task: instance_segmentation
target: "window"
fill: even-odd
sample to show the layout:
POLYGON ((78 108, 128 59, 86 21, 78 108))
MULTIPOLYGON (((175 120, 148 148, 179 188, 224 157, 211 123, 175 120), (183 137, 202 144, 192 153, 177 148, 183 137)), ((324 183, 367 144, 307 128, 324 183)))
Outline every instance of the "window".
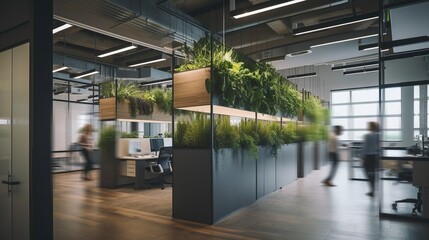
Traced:
POLYGON ((332 105, 331 106, 331 125, 341 125, 344 129, 344 133, 340 136, 340 140, 349 141, 362 141, 367 128, 367 122, 372 121, 377 121, 379 104, 379 92, 378 88, 364 88, 360 89, 352 89, 348 90, 332 91, 331 98, 332 105))

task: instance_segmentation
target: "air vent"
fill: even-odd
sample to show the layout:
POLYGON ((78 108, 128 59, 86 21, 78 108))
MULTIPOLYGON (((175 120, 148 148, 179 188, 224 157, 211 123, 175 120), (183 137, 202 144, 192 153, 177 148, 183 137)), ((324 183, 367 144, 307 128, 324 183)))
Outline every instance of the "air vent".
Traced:
POLYGON ((300 56, 312 53, 311 49, 307 49, 309 50, 297 51, 299 52, 290 53, 285 56, 289 57, 293 57, 300 56))

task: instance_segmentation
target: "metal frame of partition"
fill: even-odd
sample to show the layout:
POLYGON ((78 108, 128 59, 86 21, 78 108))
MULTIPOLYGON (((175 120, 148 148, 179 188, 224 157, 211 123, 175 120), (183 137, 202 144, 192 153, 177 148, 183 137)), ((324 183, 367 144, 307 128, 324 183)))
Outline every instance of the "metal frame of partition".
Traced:
MULTIPOLYGON (((80 171, 84 168, 73 168, 73 165, 68 166, 67 167, 68 163, 73 164, 72 155, 76 153, 80 153, 80 149, 70 149, 71 141, 68 149, 54 150, 51 149, 51 167, 52 173, 63 173, 67 172, 80 171), (64 161, 58 159, 54 160, 53 154, 54 155, 59 153, 63 153, 69 156, 63 157, 69 160, 64 159, 64 161)), ((70 111, 70 104, 78 104, 95 106, 99 105, 98 101, 88 102, 71 101, 69 96, 73 93, 67 92, 67 100, 53 98, 52 101, 55 102, 63 102, 67 103, 67 111, 70 111)), ((91 84, 69 79, 66 79, 57 77, 53 77, 54 80, 57 80, 67 82, 67 87, 70 88, 72 83, 86 84, 92 87, 92 95, 95 95, 96 91, 95 92, 95 87, 99 87, 99 84, 91 83, 91 84)), ((70 126, 69 119, 66 120, 68 121, 64 124, 66 128, 70 126)), ((95 111, 94 107, 92 107, 92 114, 96 114, 99 113, 95 111)), ((99 165, 95 164, 94 167, 95 169, 99 168, 99 165)), ((94 118, 90 121, 94 122, 94 118)))
MULTIPOLYGON (((392 87, 402 87, 426 84, 429 84, 429 79, 425 80, 421 80, 395 83, 385 83, 385 62, 393 60, 411 58, 416 56, 429 55, 429 49, 420 49, 404 52, 387 54, 381 51, 380 47, 378 52, 379 56, 379 109, 380 111, 379 122, 383 123, 382 105, 383 101, 383 96, 382 94, 384 89, 392 87)), ((383 0, 379 0, 379 36, 378 40, 379 46, 386 47, 401 46, 411 44, 411 43, 428 41, 428 37, 424 38, 402 39, 394 41, 384 41, 384 36, 383 34, 386 27, 384 20, 386 10, 422 3, 427 1, 409 1, 402 3, 385 4, 383 0)), ((429 218, 407 216, 384 212, 383 209, 383 200, 384 196, 383 187, 383 181, 396 180, 398 178, 384 177, 380 173, 377 178, 379 189, 379 216, 381 217, 407 219, 426 221, 429 221, 429 218)), ((392 159, 390 157, 380 156, 380 161, 392 159)))

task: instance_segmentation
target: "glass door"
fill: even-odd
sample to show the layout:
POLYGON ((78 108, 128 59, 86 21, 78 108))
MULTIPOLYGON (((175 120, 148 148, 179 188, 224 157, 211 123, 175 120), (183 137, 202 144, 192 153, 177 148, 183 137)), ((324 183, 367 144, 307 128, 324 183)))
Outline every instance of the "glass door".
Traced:
POLYGON ((29 138, 30 134, 29 127, 29 99, 30 95, 29 90, 29 43, 4 51, 0 53, 0 182, 0 239, 5 240, 25 240, 29 239, 29 145, 29 138))

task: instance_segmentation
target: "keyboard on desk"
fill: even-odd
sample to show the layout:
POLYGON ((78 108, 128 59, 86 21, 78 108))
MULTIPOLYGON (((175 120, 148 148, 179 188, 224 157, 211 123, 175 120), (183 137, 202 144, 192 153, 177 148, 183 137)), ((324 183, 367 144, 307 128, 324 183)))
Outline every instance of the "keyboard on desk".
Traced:
POLYGON ((135 158, 140 159, 150 159, 157 158, 157 156, 155 155, 138 155, 134 156, 135 158))

